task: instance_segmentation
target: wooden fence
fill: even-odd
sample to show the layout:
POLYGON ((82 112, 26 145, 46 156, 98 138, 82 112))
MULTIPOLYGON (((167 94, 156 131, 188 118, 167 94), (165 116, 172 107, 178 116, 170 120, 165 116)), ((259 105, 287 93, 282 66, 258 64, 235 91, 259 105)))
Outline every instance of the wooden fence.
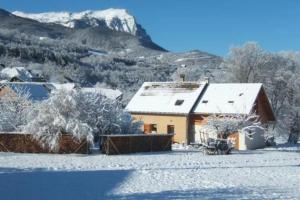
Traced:
POLYGON ((67 154, 71 153, 84 154, 89 153, 89 143, 85 140, 78 141, 73 139, 71 135, 65 134, 62 135, 59 141, 59 148, 58 152, 55 152, 50 150, 46 148, 43 148, 39 142, 33 138, 31 134, 9 133, 0 133, 0 152, 4 152, 27 153, 54 153, 67 154))
POLYGON ((101 151, 103 154, 112 155, 123 154, 143 152, 169 151, 171 151, 172 142, 173 134, 144 134, 142 135, 105 135, 100 137, 100 145, 101 151))

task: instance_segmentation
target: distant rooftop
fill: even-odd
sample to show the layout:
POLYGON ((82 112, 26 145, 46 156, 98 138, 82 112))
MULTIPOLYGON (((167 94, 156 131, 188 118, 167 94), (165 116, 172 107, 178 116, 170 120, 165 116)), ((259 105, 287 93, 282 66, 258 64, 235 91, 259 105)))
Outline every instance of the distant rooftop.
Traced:
POLYGON ((107 98, 114 99, 118 99, 122 97, 122 93, 120 90, 116 89, 105 88, 99 87, 79 87, 74 83, 66 83, 62 84, 56 83, 49 83, 50 87, 53 89, 59 89, 70 90, 77 89, 83 91, 81 92, 90 93, 99 93, 107 97, 107 98))
POLYGON ((116 99, 118 99, 122 97, 122 92, 120 90, 114 89, 105 88, 93 87, 82 87, 81 90, 82 92, 89 93, 97 93, 102 94, 102 95, 107 97, 107 98, 115 100, 116 99))
POLYGON ((31 81, 33 77, 33 76, 26 68, 22 67, 15 67, 11 68, 6 68, 2 69, 0 73, 3 78, 10 80, 13 78, 17 78, 24 82, 31 81))

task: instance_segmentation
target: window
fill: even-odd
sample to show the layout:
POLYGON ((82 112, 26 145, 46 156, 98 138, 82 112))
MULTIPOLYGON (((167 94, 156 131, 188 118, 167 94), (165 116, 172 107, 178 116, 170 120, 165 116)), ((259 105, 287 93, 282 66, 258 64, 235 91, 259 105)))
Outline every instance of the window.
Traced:
POLYGON ((178 106, 182 105, 184 101, 185 100, 176 100, 175 105, 178 106))
POLYGON ((174 134, 175 132, 175 126, 173 125, 167 125, 167 133, 170 134, 174 134))
POLYGON ((157 124, 144 124, 144 133, 146 134, 157 133, 157 124))
POLYGON ((151 133, 157 133, 157 124, 151 124, 151 133))
POLYGON ((146 134, 150 134, 151 132, 151 124, 144 124, 144 133, 146 134))

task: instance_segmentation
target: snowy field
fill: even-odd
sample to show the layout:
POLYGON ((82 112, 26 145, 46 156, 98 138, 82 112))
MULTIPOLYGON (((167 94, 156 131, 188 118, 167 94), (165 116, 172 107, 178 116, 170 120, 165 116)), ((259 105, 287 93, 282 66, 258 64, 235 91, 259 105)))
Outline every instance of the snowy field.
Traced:
POLYGON ((63 155, 29 154, 0 153, 0 186, 1 200, 12 200, 16 199, 33 200, 51 200, 70 199, 74 200, 123 199, 133 200, 138 199, 266 199, 300 199, 300 146, 295 147, 281 147, 242 152, 235 152, 231 155, 217 156, 206 156, 195 150, 177 149, 172 152, 123 155, 117 156, 95 155, 63 155))

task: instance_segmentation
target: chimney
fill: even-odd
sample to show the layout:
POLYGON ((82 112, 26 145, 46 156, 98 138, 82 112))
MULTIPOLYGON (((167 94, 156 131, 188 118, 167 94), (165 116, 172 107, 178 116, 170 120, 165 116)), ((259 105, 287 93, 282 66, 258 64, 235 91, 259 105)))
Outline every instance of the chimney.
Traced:
POLYGON ((180 74, 179 77, 181 82, 184 82, 185 80, 185 74, 180 74))
POLYGON ((211 78, 207 77, 204 77, 204 82, 208 84, 209 84, 210 79, 209 81, 209 79, 211 78))

